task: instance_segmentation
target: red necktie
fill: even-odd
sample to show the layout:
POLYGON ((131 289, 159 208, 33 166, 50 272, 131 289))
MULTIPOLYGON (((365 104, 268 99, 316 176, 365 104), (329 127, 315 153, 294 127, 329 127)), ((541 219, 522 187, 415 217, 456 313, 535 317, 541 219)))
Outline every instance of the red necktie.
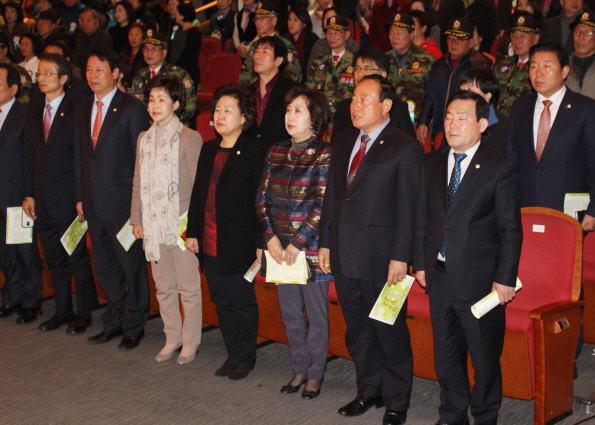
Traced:
POLYGON ((95 121, 93 126, 92 139, 92 143, 93 149, 95 149, 100 132, 103 118, 102 111, 103 102, 99 101, 96 102, 97 106, 97 111, 95 121))
POLYGON ((538 162, 541 157, 547 141, 550 131, 551 113, 549 108, 552 103, 550 100, 543 101, 544 107, 540 117, 538 128, 537 140, 536 147, 536 155, 538 162))
POLYGON ((354 157, 351 164, 348 175, 348 188, 350 188, 352 184, 357 171, 366 153, 366 148, 367 144, 370 140, 369 135, 363 134, 360 139, 360 147, 358 151, 354 157))
POLYGON ((156 74, 154 70, 151 70, 151 78, 154 78, 156 74))
POLYGON ((43 120, 44 134, 44 141, 47 142, 50 130, 51 124, 51 105, 47 104, 49 105, 46 105, 46 109, 43 120))
POLYGON ((340 58, 339 59, 339 55, 333 55, 333 60, 335 67, 338 63, 340 58))
POLYGON ((523 61, 519 63, 518 66, 519 69, 522 69, 525 63, 525 61, 524 63, 523 61))

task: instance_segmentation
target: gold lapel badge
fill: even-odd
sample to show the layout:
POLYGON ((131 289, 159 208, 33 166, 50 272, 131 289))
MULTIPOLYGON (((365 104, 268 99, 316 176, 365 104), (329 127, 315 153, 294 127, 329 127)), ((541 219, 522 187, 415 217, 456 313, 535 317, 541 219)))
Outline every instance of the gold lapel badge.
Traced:
POLYGON ((240 153, 242 152, 238 150, 236 153, 238 155, 242 154, 240 153))
POLYGON ((385 143, 384 142, 382 139, 380 142, 381 145, 385 143))
POLYGON ((117 112, 117 108, 115 108, 114 107, 113 112, 117 112))
POLYGON ((64 115, 63 111, 60 115, 62 118, 64 115))
POLYGON ((476 164, 475 168, 478 169, 480 168, 480 164, 476 164))
POLYGON ((570 104, 568 104, 564 106, 566 110, 567 109, 569 109, 573 106, 570 104))

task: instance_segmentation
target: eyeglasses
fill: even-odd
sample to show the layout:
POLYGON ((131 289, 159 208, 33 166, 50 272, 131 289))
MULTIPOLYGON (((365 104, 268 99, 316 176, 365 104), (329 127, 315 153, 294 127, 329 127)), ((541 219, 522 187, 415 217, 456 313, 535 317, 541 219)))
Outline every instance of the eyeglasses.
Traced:
POLYGON ((580 37, 581 36, 591 36, 595 33, 594 32, 590 30, 586 31, 582 30, 575 30, 574 29, 573 34, 580 37))
POLYGON ((46 72, 36 72, 35 74, 36 78, 38 78, 42 76, 45 77, 49 77, 53 75, 58 75, 58 73, 46 72))
POLYGON ((362 72, 381 71, 383 70, 376 68, 371 67, 373 66, 355 66, 354 69, 355 71, 362 72))

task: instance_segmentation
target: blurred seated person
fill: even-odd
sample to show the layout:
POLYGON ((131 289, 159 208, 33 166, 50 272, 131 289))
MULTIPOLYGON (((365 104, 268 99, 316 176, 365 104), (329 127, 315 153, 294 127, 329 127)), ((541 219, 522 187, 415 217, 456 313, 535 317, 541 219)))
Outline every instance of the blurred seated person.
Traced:
POLYGON ((0 10, 4 18, 5 24, 0 27, 0 32, 5 33, 10 41, 9 46, 9 56, 13 58, 14 62, 21 62, 25 59, 21 54, 19 47, 21 37, 30 31, 29 26, 23 22, 23 12, 19 4, 12 1, 1 4, 0 10))
POLYGON ((108 32, 112 38, 113 44, 113 50, 117 53, 124 52, 128 46, 129 48, 128 36, 129 26, 135 21, 134 14, 134 10, 131 4, 126 1, 122 0, 116 3, 114 10, 114 16, 117 24, 109 28, 108 32))
POLYGON ((18 65, 25 69, 29 74, 33 83, 36 83, 36 74, 38 70, 39 59, 38 57, 42 52, 43 48, 40 40, 38 36, 32 33, 26 33, 20 39, 20 46, 21 54, 25 59, 18 65))
MULTIPOLYGON (((309 59, 308 64, 308 68, 312 67, 313 60, 318 57, 331 52, 331 49, 325 36, 316 41, 313 47, 309 59)), ((341 14, 339 9, 335 7, 331 7, 323 10, 323 18, 327 21, 323 21, 326 29, 326 24, 330 17, 337 16, 341 14)), ((350 51, 355 52, 359 49, 359 45, 352 39, 348 37, 346 44, 350 51)))
POLYGON ((595 58, 595 15, 590 12, 586 12, 577 17, 571 28, 572 28, 574 45, 574 52, 570 57, 569 63, 570 69, 566 82, 569 89, 589 97, 595 100, 595 68, 594 64, 595 58))
MULTIPOLYGON (((435 43, 439 44, 441 31, 439 25, 437 24, 438 20, 438 15, 436 11, 432 5, 428 0, 413 0, 411 3, 411 7, 410 12, 416 11, 420 11, 425 13, 425 21, 429 29, 429 33, 426 37, 435 43)), ((439 45, 438 48, 440 49, 439 45)))
POLYGON ((369 47, 369 24, 372 10, 375 0, 359 0, 355 10, 357 23, 360 27, 360 48, 369 47))
POLYGON ((288 17, 288 31, 285 35, 285 38, 289 40, 297 51, 299 60, 302 70, 302 84, 307 80, 307 67, 313 46, 318 40, 318 36, 312 32, 312 23, 310 15, 307 11, 307 9, 302 7, 297 7, 290 10, 288 17))
POLYGON ((256 36, 256 27, 254 21, 254 17, 257 6, 257 2, 254 0, 244 0, 244 6, 235 16, 234 32, 233 34, 234 46, 236 51, 240 57, 245 57, 249 46, 256 36))
POLYGON ((177 6, 180 4, 180 0, 168 0, 167 5, 167 14, 164 15, 160 24, 160 28, 163 33, 166 34, 167 39, 170 40, 173 32, 174 32, 174 27, 179 28, 175 21, 175 15, 177 10, 177 6))
POLYGON ((236 12, 232 8, 232 0, 217 0, 217 12, 210 17, 209 28, 208 26, 207 35, 219 39, 224 47, 226 41, 233 36, 235 16, 236 12))
POLYGON ((153 14, 147 9, 147 5, 145 0, 128 0, 134 9, 135 20, 142 22, 148 29, 158 30, 157 20, 153 14))
POLYGON ((31 77, 27 71, 21 66, 14 64, 7 55, 8 53, 9 40, 6 34, 0 32, 0 63, 13 65, 21 77, 19 84, 19 89, 15 98, 25 105, 29 104, 32 81, 31 77))
POLYGON ((410 10, 410 3, 406 0, 379 0, 374 3, 370 20, 369 33, 370 46, 380 48, 385 52, 391 50, 391 44, 386 35, 386 25, 391 23, 396 15, 406 13, 410 10))
MULTIPOLYGON (((533 16, 536 27, 541 32, 543 31, 544 21, 545 21, 543 13, 541 9, 541 0, 517 0, 517 4, 511 17, 510 22, 511 27, 515 25, 516 19, 520 13, 525 12, 533 16)), ((497 51, 499 59, 506 57, 515 55, 512 44, 511 33, 507 28, 506 32, 503 28, 501 31, 501 40, 497 51)))
POLYGON ((62 32, 60 27, 58 25, 60 17, 57 11, 53 9, 51 9, 40 13, 37 19, 36 26, 36 33, 40 36, 42 43, 45 47, 49 41, 59 38, 65 38, 62 32))
POLYGON ((173 33, 170 43, 168 62, 186 70, 192 79, 196 84, 200 84, 199 56, 201 48, 202 34, 200 30, 194 23, 196 17, 196 13, 192 3, 182 3, 177 6, 175 17, 175 21, 179 28, 173 33))
POLYGON ((412 10, 408 13, 414 21, 413 39, 413 43, 430 53, 437 59, 441 58, 443 55, 437 43, 430 36, 431 28, 429 27, 427 19, 428 17, 427 13, 420 10, 412 10))
POLYGON ((86 64, 89 54, 92 50, 101 48, 112 52, 113 44, 111 36, 104 30, 100 28, 100 19, 99 14, 95 9, 85 8, 80 12, 79 17, 80 27, 81 31, 76 34, 74 48, 72 52, 72 62, 80 68, 86 68, 86 64))
POLYGON ((324 12, 328 8, 333 6, 333 0, 316 0, 316 9, 310 11, 310 15, 312 20, 312 31, 320 38, 324 38, 324 30, 325 26, 323 23, 328 18, 324 12))
POLYGON ((79 28, 79 17, 80 13, 86 6, 79 0, 64 0, 62 6, 60 10, 60 24, 64 29, 73 33, 79 28))
POLYGON ((143 41, 147 38, 146 33, 146 27, 141 23, 134 23, 130 25, 128 32, 128 38, 129 48, 125 49, 124 53, 128 54, 128 61, 130 65, 130 72, 127 85, 130 89, 132 80, 140 69, 147 67, 142 49, 143 41))

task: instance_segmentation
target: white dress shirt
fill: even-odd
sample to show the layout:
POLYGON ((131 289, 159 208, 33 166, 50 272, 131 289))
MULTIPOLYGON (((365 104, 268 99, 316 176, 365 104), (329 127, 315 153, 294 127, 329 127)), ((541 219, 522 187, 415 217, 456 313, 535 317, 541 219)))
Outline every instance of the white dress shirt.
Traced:
POLYGON ((16 100, 16 98, 12 98, 11 100, 4 105, 0 107, 0 108, 2 112, 0 112, 0 131, 2 127, 9 112, 16 100))
POLYGON ((118 89, 116 86, 114 89, 101 99, 98 99, 96 95, 94 95, 94 99, 91 116, 91 138, 93 131, 94 125, 97 112, 97 101, 103 102, 102 111, 102 124, 105 119, 107 113, 111 102, 118 89))
POLYGON ((553 103, 549 107, 551 116, 550 125, 550 129, 551 129, 567 89, 565 85, 562 88, 548 99, 540 94, 538 96, 536 103, 533 120, 534 147, 536 148, 537 138, 540 118, 541 114, 545 107, 543 103, 544 100, 549 100, 553 103))
MULTIPOLYGON (((374 130, 367 134, 368 135, 370 139, 366 145, 366 154, 372 145, 380 134, 389 123, 391 118, 387 118, 385 122, 374 130)), ((348 172, 347 170, 349 176, 349 171, 352 162, 355 156, 360 149, 361 139, 362 135, 366 134, 363 130, 360 130, 360 133, 352 150, 349 163, 348 172)))
POLYGON ((50 124, 50 128, 53 123, 57 111, 65 95, 64 91, 63 93, 52 101, 48 102, 46 97, 45 107, 42 113, 42 121, 45 116, 46 109, 48 104, 51 106, 50 115, 51 119, 50 124))

